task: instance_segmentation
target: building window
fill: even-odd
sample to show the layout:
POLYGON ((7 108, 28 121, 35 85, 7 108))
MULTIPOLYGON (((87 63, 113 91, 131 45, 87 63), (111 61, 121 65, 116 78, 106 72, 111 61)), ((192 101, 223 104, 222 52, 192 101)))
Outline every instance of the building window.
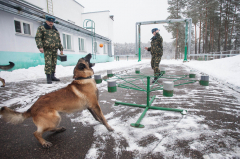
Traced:
POLYGON ((94 43, 94 53, 97 53, 98 49, 97 50, 98 46, 96 40, 94 43))
POLYGON ((30 24, 24 23, 23 24, 24 34, 28 34, 31 35, 30 26, 30 24))
POLYGON ((71 35, 63 33, 63 48, 69 50, 73 49, 72 48, 71 43, 71 35))
POLYGON ((24 21, 18 20, 14 20, 15 30, 16 33, 24 34, 29 35, 31 35, 31 30, 32 24, 24 21))
POLYGON ((19 33, 22 33, 21 28, 21 22, 19 21, 14 20, 16 21, 14 21, 15 25, 15 31, 19 33))
POLYGON ((108 53, 108 45, 106 44, 104 44, 103 49, 103 53, 106 54, 108 53))
POLYGON ((83 38, 78 38, 79 50, 80 51, 85 51, 85 39, 83 38))

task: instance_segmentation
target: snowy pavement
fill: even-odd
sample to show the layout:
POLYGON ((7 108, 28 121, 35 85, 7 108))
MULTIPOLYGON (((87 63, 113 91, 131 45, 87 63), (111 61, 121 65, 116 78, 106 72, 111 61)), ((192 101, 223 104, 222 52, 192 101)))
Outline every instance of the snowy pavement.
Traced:
MULTIPOLYGON (((62 126, 68 128, 66 132, 52 136, 48 134, 44 136, 55 145, 49 150, 42 149, 32 134, 36 129, 31 120, 27 120, 22 124, 16 126, 12 126, 0 120, 0 141, 1 145, 0 154, 4 158, 13 158, 17 155, 23 157, 37 158, 40 154, 42 158, 207 158, 240 158, 240 126, 239 122, 240 102, 240 94, 236 91, 223 84, 227 79, 221 79, 221 76, 213 78, 211 75, 218 71, 206 72, 200 66, 208 66, 203 62, 193 61, 183 64, 182 61, 168 60, 163 60, 160 65, 166 69, 166 73, 171 75, 176 74, 180 75, 187 74, 193 69, 197 70, 197 78, 198 80, 203 72, 209 74, 211 78, 209 86, 201 86, 198 82, 177 87, 174 88, 174 97, 162 97, 162 91, 151 92, 151 96, 156 94, 157 98, 153 103, 152 106, 157 106, 173 108, 185 109, 189 112, 184 116, 179 113, 156 110, 149 110, 141 122, 146 127, 141 129, 131 127, 130 124, 135 123, 144 109, 125 106, 113 106, 116 100, 124 102, 142 104, 146 104, 146 93, 138 91, 120 88, 114 93, 107 93, 107 82, 98 85, 100 93, 99 103, 108 122, 115 130, 113 133, 108 131, 103 125, 96 121, 87 110, 72 114, 61 114, 62 118, 62 126)), ((47 85, 45 79, 38 79, 44 77, 44 73, 41 77, 38 72, 43 72, 43 66, 36 67, 25 70, 16 70, 12 72, 1 72, 1 76, 7 81, 6 88, 1 88, 1 93, 0 106, 7 106, 19 111, 25 111, 36 101, 39 96, 63 87, 72 81, 72 73, 73 67, 66 67, 58 66, 57 77, 61 77, 61 82, 47 85), (25 79, 30 79, 30 81, 23 80, 25 79)), ((150 67, 150 61, 144 61, 140 63, 132 61, 121 61, 109 63, 96 64, 94 72, 106 75, 106 70, 112 68, 114 73, 123 74, 135 74, 134 67, 140 67, 143 74, 150 75, 153 73, 150 67)), ((136 84, 141 85, 141 81, 136 81, 136 84)), ((239 85, 232 82, 237 88, 239 85)), ((225 64, 228 65, 235 63, 233 62, 225 64)))
POLYGON ((227 86, 231 87, 239 92, 240 92, 240 55, 235 56, 221 59, 217 59, 210 61, 194 61, 183 63, 186 65, 192 68, 193 69, 200 71, 206 74, 208 74, 213 78, 214 78, 223 84, 227 85, 227 86))

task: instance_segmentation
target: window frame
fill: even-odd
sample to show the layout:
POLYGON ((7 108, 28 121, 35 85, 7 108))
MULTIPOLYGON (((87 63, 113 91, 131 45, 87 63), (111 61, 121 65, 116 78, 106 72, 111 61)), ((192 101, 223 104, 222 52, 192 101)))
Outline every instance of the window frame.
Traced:
POLYGON ((62 39, 63 49, 65 50, 71 50, 72 52, 73 48, 73 35, 65 32, 62 32, 62 39), (66 41, 67 37, 66 39, 67 36, 66 35, 68 35, 72 38, 69 39, 71 39, 71 43, 70 44, 71 48, 69 49, 67 47, 67 39, 66 41), (66 48, 64 48, 64 34, 65 34, 65 44, 66 48))
POLYGON ((82 37, 78 37, 78 48, 79 52, 86 52, 86 38, 82 37), (82 50, 80 50, 81 43, 81 39, 85 40, 84 41, 84 49, 82 50), (79 40, 80 38, 80 42, 79 44, 79 40))
POLYGON ((108 44, 104 44, 103 47, 103 54, 108 54, 108 44))
POLYGON ((96 44, 96 53, 98 53, 98 42, 96 41, 94 41, 94 54, 95 52, 95 42, 96 44))
POLYGON ((16 35, 30 36, 31 38, 33 35, 33 23, 28 21, 23 20, 16 18, 15 17, 13 21, 14 23, 14 31, 16 35), (29 31, 30 29, 30 34, 25 34, 24 32, 24 28, 23 23, 28 24, 30 27, 29 31), (16 33, 16 28, 15 21, 21 22, 20 23, 21 29, 21 33, 17 32, 16 33))

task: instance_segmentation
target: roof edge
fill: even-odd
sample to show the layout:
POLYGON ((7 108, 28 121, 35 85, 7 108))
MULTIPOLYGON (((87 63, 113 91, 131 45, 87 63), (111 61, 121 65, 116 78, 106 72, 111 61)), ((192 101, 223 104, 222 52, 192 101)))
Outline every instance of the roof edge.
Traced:
POLYGON ((108 10, 104 10, 106 11, 99 11, 91 12, 81 13, 84 14, 89 14, 102 12, 111 12, 108 10))
POLYGON ((81 6, 81 7, 85 8, 85 7, 75 0, 72 0, 75 2, 81 6))

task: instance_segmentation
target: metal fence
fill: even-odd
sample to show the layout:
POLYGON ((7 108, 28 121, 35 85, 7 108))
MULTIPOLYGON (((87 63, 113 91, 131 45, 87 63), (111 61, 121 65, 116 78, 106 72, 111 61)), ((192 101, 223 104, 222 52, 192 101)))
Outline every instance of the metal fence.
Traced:
POLYGON ((233 56, 238 55, 240 54, 240 50, 229 50, 229 51, 213 52, 207 53, 193 54, 189 54, 188 57, 190 59, 200 60, 204 60, 206 61, 208 60, 219 59, 227 57, 229 57, 233 56))

